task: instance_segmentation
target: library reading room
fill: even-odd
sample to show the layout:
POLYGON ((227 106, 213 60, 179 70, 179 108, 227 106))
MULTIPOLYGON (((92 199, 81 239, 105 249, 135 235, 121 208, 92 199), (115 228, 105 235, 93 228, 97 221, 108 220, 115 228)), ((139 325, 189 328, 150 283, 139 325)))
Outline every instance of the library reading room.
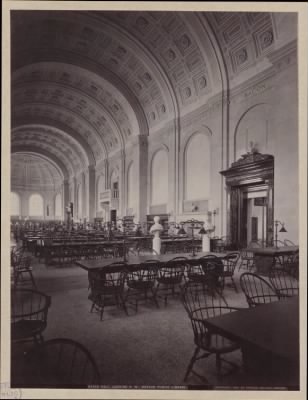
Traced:
POLYGON ((300 276, 299 151, 298 16, 296 12, 279 12, 48 10, 15 10, 10 11, 11 58, 10 211, 10 376, 12 389, 145 388, 211 390, 262 388, 266 390, 300 391, 300 353, 299 320, 300 276))

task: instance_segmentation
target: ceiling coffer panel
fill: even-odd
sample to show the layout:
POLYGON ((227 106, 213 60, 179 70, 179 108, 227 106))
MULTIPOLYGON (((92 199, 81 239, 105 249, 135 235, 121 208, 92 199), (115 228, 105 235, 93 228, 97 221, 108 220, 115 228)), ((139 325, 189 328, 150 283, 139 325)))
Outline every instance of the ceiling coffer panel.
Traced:
POLYGON ((33 190, 39 189, 52 190, 59 188, 62 182, 63 177, 58 169, 48 160, 37 155, 24 153, 17 153, 12 155, 11 166, 11 185, 13 189, 24 188, 24 189, 33 190))

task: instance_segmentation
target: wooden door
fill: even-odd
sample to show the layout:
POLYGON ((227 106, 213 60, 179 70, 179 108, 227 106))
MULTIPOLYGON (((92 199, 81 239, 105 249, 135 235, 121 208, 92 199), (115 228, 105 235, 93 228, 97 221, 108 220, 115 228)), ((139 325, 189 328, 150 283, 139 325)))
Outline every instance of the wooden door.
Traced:
POLYGON ((251 237, 252 241, 257 241, 258 239, 258 218, 256 217, 252 217, 251 220, 251 237))

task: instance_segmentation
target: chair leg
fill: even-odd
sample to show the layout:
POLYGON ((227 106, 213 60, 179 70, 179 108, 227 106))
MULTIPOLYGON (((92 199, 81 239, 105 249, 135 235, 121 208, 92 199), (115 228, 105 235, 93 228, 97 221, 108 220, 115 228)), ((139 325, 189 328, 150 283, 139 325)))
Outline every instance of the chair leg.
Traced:
POLYGON ((160 284, 158 281, 155 291, 155 295, 157 298, 157 294, 159 290, 160 284))
POLYGON ((231 279, 236 292, 238 293, 238 290, 234 280, 232 276, 231 275, 231 279))
POLYGON ((156 296, 155 289, 152 288, 151 290, 153 295, 153 300, 157 308, 159 308, 159 304, 158 304, 156 296))
POLYGON ((226 306, 228 307, 229 306, 223 294, 221 294, 222 299, 226 306))
POLYGON ((30 276, 32 283, 32 284, 36 290, 36 285, 33 275, 31 271, 29 271, 30 276))
POLYGON ((125 300, 122 294, 119 295, 120 297, 121 304, 127 316, 128 316, 128 311, 126 305, 125 300))
POLYGON ((192 357, 189 364, 184 378, 184 382, 186 382, 189 375, 195 362, 197 358, 198 352, 199 354, 200 348, 198 347, 197 346, 192 357))
POLYGON ((100 321, 102 321, 104 312, 104 303, 102 299, 102 302, 100 314, 100 321))
POLYGON ((220 354, 216 354, 216 367, 218 374, 219 378, 221 375, 221 361, 220 354))
POLYGON ((17 272, 14 277, 14 288, 17 288, 19 278, 19 274, 17 272))

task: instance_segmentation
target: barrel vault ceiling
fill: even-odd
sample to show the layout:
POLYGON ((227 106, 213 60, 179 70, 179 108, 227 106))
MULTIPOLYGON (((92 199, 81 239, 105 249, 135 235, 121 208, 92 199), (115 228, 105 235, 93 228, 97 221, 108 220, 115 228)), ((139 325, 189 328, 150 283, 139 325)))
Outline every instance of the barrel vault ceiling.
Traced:
POLYGON ((274 49, 279 33, 272 14, 266 13, 116 12, 54 11, 11 11, 11 59, 12 73, 11 118, 12 122, 11 143, 13 156, 12 161, 12 183, 17 184, 19 174, 23 177, 22 162, 27 162, 29 175, 37 182, 57 184, 58 179, 67 179, 124 149, 138 135, 153 135, 169 122, 206 102, 212 97, 223 90, 225 75, 231 81, 263 60, 274 49), (225 71, 222 70, 217 51, 223 59, 225 71))

